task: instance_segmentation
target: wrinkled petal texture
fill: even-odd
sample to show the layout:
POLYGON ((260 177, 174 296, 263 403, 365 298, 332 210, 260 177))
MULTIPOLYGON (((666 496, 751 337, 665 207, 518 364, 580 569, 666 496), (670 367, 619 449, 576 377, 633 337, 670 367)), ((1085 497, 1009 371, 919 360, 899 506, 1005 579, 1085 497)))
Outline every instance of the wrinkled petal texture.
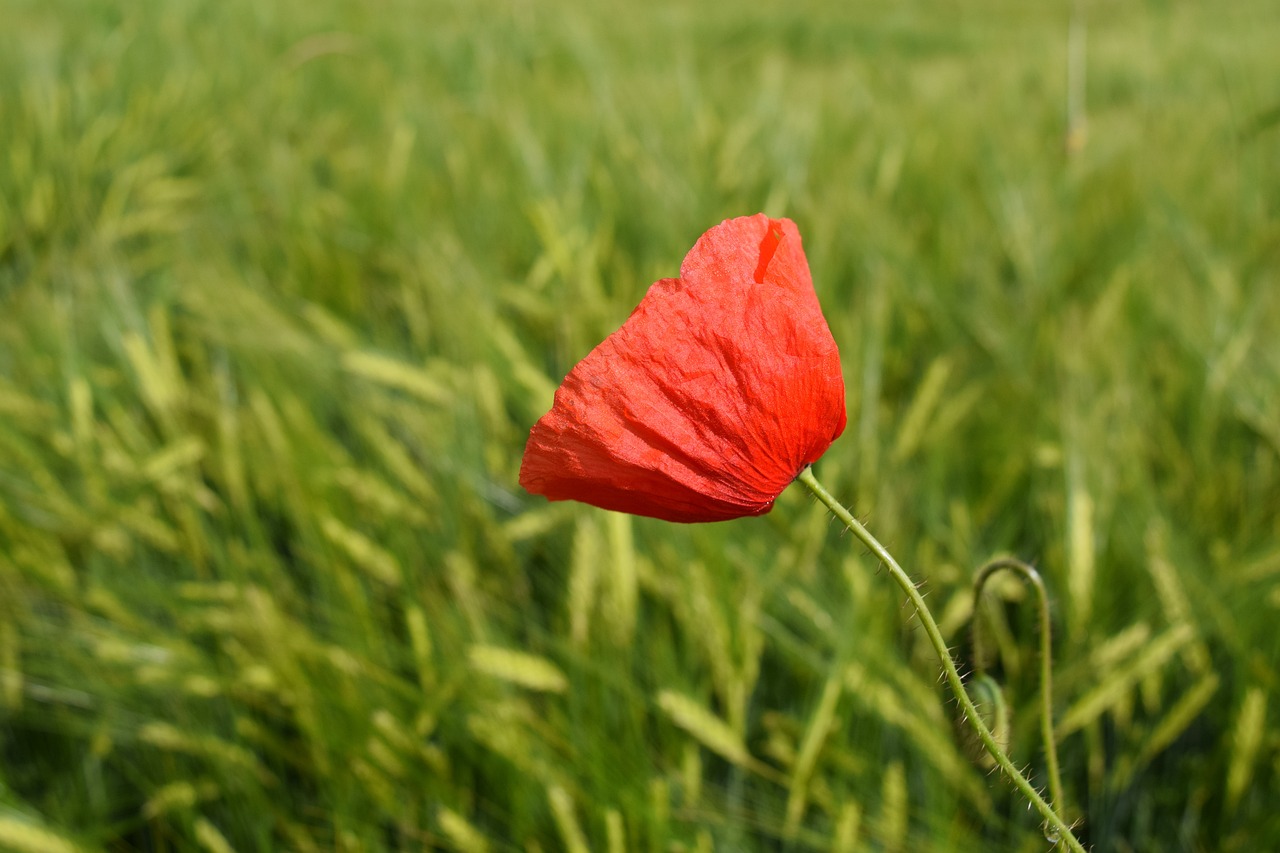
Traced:
POLYGON ((846 422, 844 387, 837 348, 818 303, 798 231, 793 221, 758 215, 725 221, 702 236, 683 262, 680 278, 657 281, 627 321, 572 370, 556 393, 553 407, 532 429, 521 467, 520 482, 529 491, 556 500, 573 499, 607 509, 680 522, 716 521, 767 513, 782 490, 843 432, 846 422))

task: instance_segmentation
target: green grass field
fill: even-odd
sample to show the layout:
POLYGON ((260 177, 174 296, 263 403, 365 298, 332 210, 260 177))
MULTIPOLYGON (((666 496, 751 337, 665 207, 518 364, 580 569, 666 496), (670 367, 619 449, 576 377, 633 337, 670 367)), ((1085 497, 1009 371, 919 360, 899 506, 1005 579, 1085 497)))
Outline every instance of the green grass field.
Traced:
MULTIPOLYGON (((844 365, 850 425, 815 470, 923 584, 965 671, 972 671, 973 572, 993 555, 1014 554, 1038 565, 1053 595, 1058 736, 1070 813, 1094 851, 1262 851, 1280 846, 1280 23, 1273 1, 1082 3, 1086 127, 1068 134, 1070 6, 1064 2, 710 4, 430 0, 425 3, 0 0, 0 850, 65 851, 1045 851, 1039 823, 960 733, 928 643, 884 571, 798 487, 787 490, 770 516, 712 525, 679 526, 530 497, 515 482, 525 438, 562 377, 715 222, 759 210, 796 219, 844 365)), ((978 613, 1013 714, 1011 753, 1045 785, 1035 701, 1036 623, 1030 594, 1013 582, 996 584, 978 613)))

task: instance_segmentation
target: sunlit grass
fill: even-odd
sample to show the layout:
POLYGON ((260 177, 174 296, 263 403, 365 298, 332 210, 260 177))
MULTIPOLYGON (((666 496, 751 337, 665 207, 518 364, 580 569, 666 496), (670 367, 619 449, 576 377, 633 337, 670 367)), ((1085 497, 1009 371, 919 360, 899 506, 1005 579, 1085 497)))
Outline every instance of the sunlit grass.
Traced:
MULTIPOLYGON (((674 274, 692 239, 721 218, 763 210, 797 220, 846 372, 850 427, 818 466, 822 479, 918 577, 960 659, 968 655, 972 572, 996 553, 1034 561, 1054 596, 1060 748, 1070 809, 1096 850, 1266 850, 1280 843, 1275 811, 1280 587, 1280 260, 1276 24, 1268 3, 1088 8, 1087 143, 1071 155, 1065 147, 1067 8, 989 0, 976 7, 915 2, 865 9, 805 1, 722 12, 690 4, 276 3, 45 4, 0 0, 0 616, 0 845, 20 850, 992 850, 1044 850, 1040 828, 955 731, 932 653, 885 576, 808 498, 791 489, 767 517, 717 525, 675 526, 530 498, 515 483, 525 436, 569 366, 624 319, 652 280, 674 274)), ((1014 759, 1037 769, 1034 612, 1024 590, 999 582, 982 610, 1012 706, 1014 759)))

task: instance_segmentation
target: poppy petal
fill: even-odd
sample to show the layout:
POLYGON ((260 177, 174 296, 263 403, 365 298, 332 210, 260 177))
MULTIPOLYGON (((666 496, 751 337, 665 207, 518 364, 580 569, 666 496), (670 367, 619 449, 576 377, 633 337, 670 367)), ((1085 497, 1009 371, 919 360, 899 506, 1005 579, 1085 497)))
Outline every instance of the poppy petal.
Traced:
POLYGON ((557 500, 572 499, 613 510, 683 522, 714 521, 767 513, 777 496, 805 466, 817 460, 845 428, 844 390, 838 351, 818 304, 798 231, 792 221, 759 215, 724 221, 701 237, 681 265, 681 278, 657 281, 625 323, 574 367, 556 393, 552 409, 532 428, 519 478, 526 490, 557 500))

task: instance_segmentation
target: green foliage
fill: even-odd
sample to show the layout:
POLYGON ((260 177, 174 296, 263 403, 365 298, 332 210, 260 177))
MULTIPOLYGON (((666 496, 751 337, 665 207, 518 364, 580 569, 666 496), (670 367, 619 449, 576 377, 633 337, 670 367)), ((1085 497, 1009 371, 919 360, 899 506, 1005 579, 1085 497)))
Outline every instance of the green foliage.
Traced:
MULTIPOLYGON (((1055 599, 1059 745, 1071 813, 1095 850, 1256 850, 1276 848, 1280 562, 1280 196, 1277 31, 1271 3, 1086 5, 1088 137, 1066 139, 1068 5, 761 3, 722 11, 687 3, 449 2, 0 2, 0 636, 0 847, 21 850, 1044 850, 1038 826, 956 734, 929 650, 878 567, 795 489, 765 518, 687 528, 532 499, 515 484, 524 438, 563 375, 720 218, 763 210, 797 220, 845 366, 851 425, 817 470, 919 578, 960 656, 966 655, 973 570, 994 554, 1015 553, 1038 564, 1055 599)), ((994 584, 983 610, 1008 695, 1015 758, 1037 767, 1034 612, 1017 584, 994 584)))

